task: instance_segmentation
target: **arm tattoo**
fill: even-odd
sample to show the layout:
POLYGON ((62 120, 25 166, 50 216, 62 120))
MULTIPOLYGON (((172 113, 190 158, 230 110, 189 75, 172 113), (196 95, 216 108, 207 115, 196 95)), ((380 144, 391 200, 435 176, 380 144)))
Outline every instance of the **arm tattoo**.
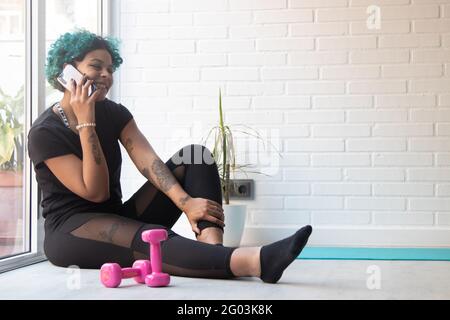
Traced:
POLYGON ((142 170, 142 173, 144 176, 145 177, 154 185, 155 185, 155 183, 151 176, 148 168, 146 167, 145 166, 142 170))
POLYGON ((183 206, 184 206, 189 199, 191 199, 191 198, 188 194, 187 196, 180 198, 180 205, 183 206))
POLYGON ((131 153, 133 151, 134 147, 133 148, 133 143, 132 139, 128 138, 127 138, 125 143, 125 147, 128 151, 129 152, 131 153))
POLYGON ((167 167, 160 159, 157 159, 153 161, 151 168, 152 172, 155 177, 157 181, 157 185, 156 186, 163 192, 167 192, 173 185, 177 184, 177 181, 171 172, 167 167))
POLYGON ((95 161, 97 165, 100 165, 101 163, 101 155, 99 146, 96 138, 96 134, 94 133, 92 133, 89 137, 88 141, 90 142, 92 146, 92 150, 94 158, 95 161))
POLYGON ((105 241, 110 243, 114 243, 113 239, 114 235, 117 231, 119 228, 119 223, 115 222, 117 223, 113 223, 108 231, 100 231, 99 234, 100 238, 105 241))

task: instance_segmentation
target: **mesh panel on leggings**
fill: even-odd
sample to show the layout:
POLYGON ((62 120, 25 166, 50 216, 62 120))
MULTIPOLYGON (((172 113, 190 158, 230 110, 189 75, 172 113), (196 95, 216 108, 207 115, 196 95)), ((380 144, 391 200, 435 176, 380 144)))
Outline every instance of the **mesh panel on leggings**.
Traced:
MULTIPOLYGON (((172 275, 179 276, 209 278, 232 278, 233 276, 230 267, 230 261, 233 248, 212 245, 185 238, 175 233, 171 230, 168 230, 168 239, 161 243, 163 266, 163 271, 172 275)), ((70 233, 75 237, 92 240, 93 242, 92 246, 85 249, 87 251, 96 247, 95 242, 102 242, 117 246, 125 247, 130 249, 130 255, 133 255, 136 260, 141 259, 150 259, 150 245, 141 239, 142 232, 146 230, 166 228, 160 225, 150 224, 146 224, 127 218, 122 217, 112 214, 97 214, 75 229, 70 233)), ((111 261, 103 261, 106 262, 114 262, 115 257, 111 256, 111 261)))
MULTIPOLYGON (((150 204, 155 197, 159 191, 149 180, 134 194, 134 199, 136 214, 139 218, 143 214, 146 208, 148 208, 150 204)), ((178 182, 182 182, 184 179, 184 175, 185 169, 183 165, 181 165, 172 170, 172 173, 178 181, 178 182)))
POLYGON ((111 214, 107 214, 103 215, 99 215, 92 218, 74 230, 69 233, 77 237, 87 239, 104 242, 123 247, 130 248, 135 235, 138 229, 142 227, 142 223, 134 220, 111 214))
MULTIPOLYGON (((163 265, 163 271, 172 275, 188 277, 213 278, 218 278, 222 279, 235 277, 231 271, 230 265, 231 255, 235 248, 212 245, 185 238, 175 233, 171 230, 168 230, 168 239, 162 242, 161 246, 163 265)), ((149 255, 149 245, 141 240, 141 232, 151 229, 155 226, 146 224, 137 232, 132 246, 134 250, 141 254, 145 254, 149 255)))

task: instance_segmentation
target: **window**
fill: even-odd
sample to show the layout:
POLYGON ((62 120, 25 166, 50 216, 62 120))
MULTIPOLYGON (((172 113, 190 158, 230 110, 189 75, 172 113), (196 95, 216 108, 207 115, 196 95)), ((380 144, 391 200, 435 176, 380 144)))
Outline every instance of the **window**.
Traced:
POLYGON ((25 85, 26 45, 25 32, 26 0, 0 0, 0 40, 2 48, 0 52, 0 70, 2 70, 0 78, 0 257, 4 257, 19 254, 29 250, 25 232, 25 226, 29 217, 25 214, 25 200, 24 167, 26 162, 24 141, 25 129, 25 104, 24 95, 25 85))
POLYGON ((45 80, 44 66, 48 49, 53 41, 63 33, 78 28, 83 28, 99 34, 108 33, 109 0, 42 0, 38 1, 26 0, 0 0, 0 71, 0 143, 0 272, 9 270, 45 259, 42 248, 43 236, 43 220, 40 216, 40 197, 31 162, 27 156, 26 141, 27 134, 32 122, 52 103, 60 99, 62 94, 51 87, 45 80))

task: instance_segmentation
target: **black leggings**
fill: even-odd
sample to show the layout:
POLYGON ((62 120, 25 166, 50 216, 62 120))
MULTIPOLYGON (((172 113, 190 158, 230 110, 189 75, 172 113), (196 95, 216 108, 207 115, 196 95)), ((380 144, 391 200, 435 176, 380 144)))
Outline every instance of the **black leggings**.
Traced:
MULTIPOLYGON (((212 278, 234 278, 230 268, 231 255, 235 248, 207 244, 185 238, 170 230, 182 213, 174 203, 148 181, 116 212, 86 212, 73 214, 66 218, 55 219, 47 218, 45 222, 45 233, 44 250, 51 263, 58 266, 67 267, 73 265, 81 268, 98 269, 104 262, 117 262, 123 267, 130 267, 136 259, 149 259, 149 244, 142 241, 141 234, 144 230, 163 228, 168 231, 168 239, 161 244, 163 267, 164 272, 177 276, 212 278)), ((200 197, 222 203, 222 195, 217 166, 212 160, 212 155, 208 149, 200 145, 189 145, 178 151, 166 163, 185 191, 192 197, 200 197)), ((200 230, 210 227, 222 228, 208 221, 201 221, 197 224, 200 230)))

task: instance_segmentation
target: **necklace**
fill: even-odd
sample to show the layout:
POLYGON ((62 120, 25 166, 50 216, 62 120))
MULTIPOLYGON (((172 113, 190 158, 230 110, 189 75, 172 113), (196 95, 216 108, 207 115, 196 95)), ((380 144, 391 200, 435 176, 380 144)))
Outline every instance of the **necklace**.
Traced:
POLYGON ((66 116, 64 111, 60 105, 59 101, 56 105, 56 107, 61 116, 64 123, 67 128, 70 128, 69 122, 66 116))

